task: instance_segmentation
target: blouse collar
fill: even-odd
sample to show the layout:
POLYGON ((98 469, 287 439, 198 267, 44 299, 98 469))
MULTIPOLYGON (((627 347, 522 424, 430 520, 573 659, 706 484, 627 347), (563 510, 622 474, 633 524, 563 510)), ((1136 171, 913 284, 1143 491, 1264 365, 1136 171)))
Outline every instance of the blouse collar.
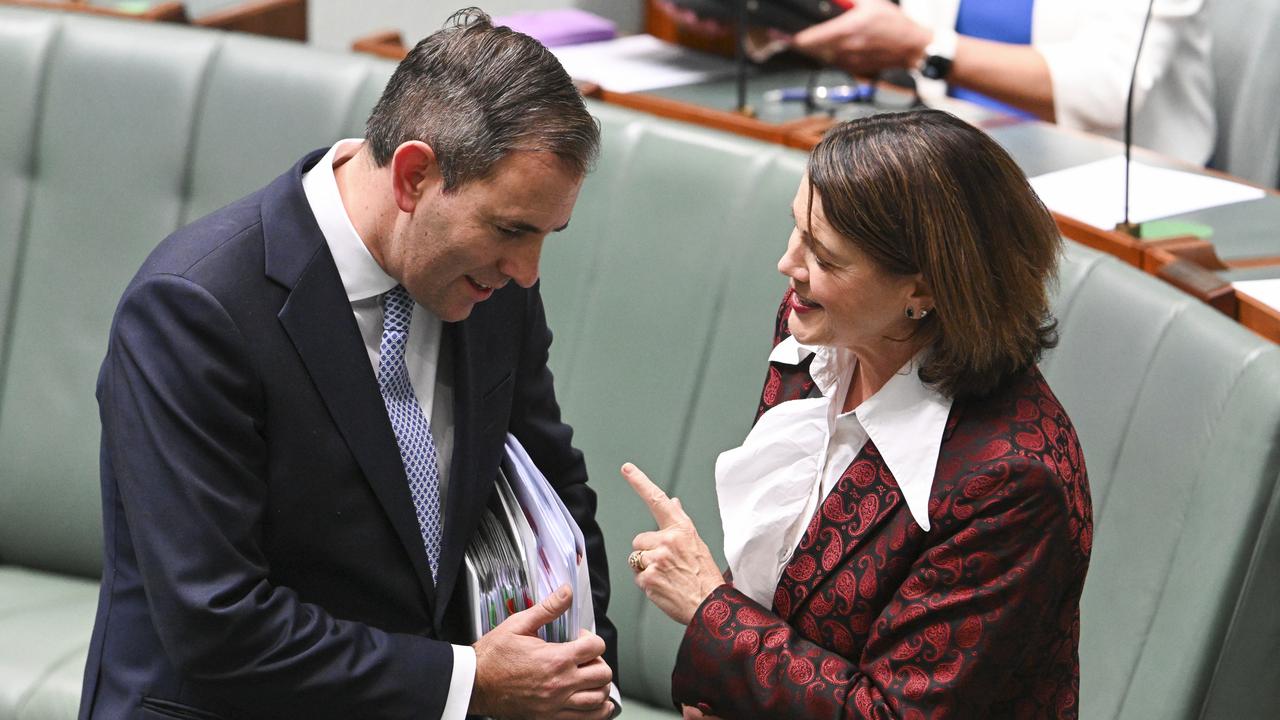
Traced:
MULTIPOLYGON (((921 380, 918 371, 927 351, 922 350, 897 372, 882 388, 852 411, 881 455, 902 492, 913 518, 922 529, 929 531, 928 505, 943 437, 953 401, 921 380)), ((810 375, 823 396, 831 400, 829 415, 834 417, 856 360, 851 351, 832 347, 803 345, 791 336, 775 346, 769 361, 789 365, 798 365, 811 355, 810 375)))

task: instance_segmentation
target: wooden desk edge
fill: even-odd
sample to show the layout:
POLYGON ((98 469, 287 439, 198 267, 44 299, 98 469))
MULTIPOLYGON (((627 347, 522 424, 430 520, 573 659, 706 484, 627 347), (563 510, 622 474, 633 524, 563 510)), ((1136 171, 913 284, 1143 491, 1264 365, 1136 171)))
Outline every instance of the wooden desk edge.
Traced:
POLYGON ((767 123, 736 112, 715 109, 645 93, 622 93, 599 88, 590 96, 605 102, 676 120, 682 121, 718 130, 732 132, 776 144, 785 144, 791 125, 767 123))
POLYGON ((1100 229, 1078 220, 1056 212, 1051 213, 1063 235, 1082 244, 1114 256, 1137 268, 1143 269, 1144 244, 1141 240, 1117 231, 1100 229))
POLYGON ((404 58, 408 51, 404 44, 401 33, 394 30, 383 30, 356 39, 352 44, 352 51, 362 52, 398 62, 404 58))
POLYGON ((1280 310, 1265 303, 1250 294, 1236 290, 1235 294, 1238 302, 1238 319, 1241 324, 1264 338, 1280 344, 1280 310))
POLYGON ((192 19, 192 24, 200 26, 262 35, 305 42, 307 38, 307 0, 250 0, 192 19))

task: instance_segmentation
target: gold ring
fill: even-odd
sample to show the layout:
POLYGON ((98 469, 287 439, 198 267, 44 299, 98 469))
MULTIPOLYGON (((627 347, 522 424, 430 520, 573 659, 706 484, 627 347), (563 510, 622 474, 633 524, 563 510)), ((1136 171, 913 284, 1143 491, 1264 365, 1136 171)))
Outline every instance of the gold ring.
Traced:
POLYGON ((641 572, 646 568, 642 558, 643 550, 635 550, 630 553, 627 560, 628 564, 633 571, 637 573, 641 572))

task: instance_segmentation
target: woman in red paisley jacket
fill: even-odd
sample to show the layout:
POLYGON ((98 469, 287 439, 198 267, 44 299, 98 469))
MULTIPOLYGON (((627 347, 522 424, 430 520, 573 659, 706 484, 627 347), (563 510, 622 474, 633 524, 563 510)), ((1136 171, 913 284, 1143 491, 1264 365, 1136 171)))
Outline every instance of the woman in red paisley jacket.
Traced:
POLYGON ((816 147, 791 208, 796 223, 778 267, 791 283, 777 317, 775 341, 756 424, 742 445, 720 456, 715 476, 732 582, 726 581, 687 515, 633 464, 622 473, 648 503, 660 528, 636 536, 629 561, 649 599, 686 628, 673 675, 673 699, 687 717, 762 718, 1070 718, 1079 715, 1079 602, 1088 564, 1092 529, 1090 495, 1082 453, 1071 421, 1037 369, 1037 358, 1057 341, 1047 297, 1062 242, 1053 221, 1012 159, 985 134, 943 112, 928 110, 856 120, 839 125, 816 147))

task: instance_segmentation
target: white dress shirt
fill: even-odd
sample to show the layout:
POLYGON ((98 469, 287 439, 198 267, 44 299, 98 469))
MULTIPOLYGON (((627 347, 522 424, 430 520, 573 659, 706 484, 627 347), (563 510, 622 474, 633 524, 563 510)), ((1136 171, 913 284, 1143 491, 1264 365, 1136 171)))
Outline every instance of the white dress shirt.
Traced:
POLYGON ((911 360, 878 391, 850 412, 840 413, 856 363, 856 357, 847 349, 802 345, 792 336, 775 346, 769 361, 796 366, 813 354, 809 372, 822 396, 783 402, 764 412, 740 447, 721 453, 715 467, 717 495, 724 532, 725 552, 736 588, 765 607, 771 607, 775 588, 822 499, 828 495, 869 439, 873 441, 898 485, 915 522, 927 532, 930 528, 928 508, 942 437, 953 401, 921 381, 917 371, 922 354, 911 360))
MULTIPOLYGON (((333 257, 376 377, 378 371, 383 324, 382 296, 397 284, 376 262, 353 226, 342 202, 333 171, 336 154, 364 141, 360 139, 347 139, 337 142, 318 163, 303 176, 302 184, 308 202, 333 257)), ((414 303, 405 353, 405 360, 411 384, 425 417, 429 418, 439 462, 441 508, 445 507, 454 435, 452 370, 447 352, 442 352, 443 323, 440 319, 421 305, 414 303)), ((454 662, 447 700, 440 720, 462 720, 466 715, 475 679, 476 659, 473 647, 453 645, 454 662)))
MULTIPOLYGON (((1122 138, 1129 81, 1137 56, 1138 44, 1148 4, 1147 0, 1035 0, 1033 7, 1031 44, 1046 60, 1052 81, 1056 123, 1118 139, 1122 138)), ((1203 0, 1155 0, 1150 27, 1141 52, 1135 86, 1133 137, 1135 144, 1197 164, 1205 164, 1212 152, 1215 138, 1214 87, 1210 56, 1211 36, 1203 0)), ((903 12, 926 28, 954 30, 960 0, 900 0, 903 12)), ((945 94, 944 82, 916 77, 921 96, 927 103, 945 94)))

